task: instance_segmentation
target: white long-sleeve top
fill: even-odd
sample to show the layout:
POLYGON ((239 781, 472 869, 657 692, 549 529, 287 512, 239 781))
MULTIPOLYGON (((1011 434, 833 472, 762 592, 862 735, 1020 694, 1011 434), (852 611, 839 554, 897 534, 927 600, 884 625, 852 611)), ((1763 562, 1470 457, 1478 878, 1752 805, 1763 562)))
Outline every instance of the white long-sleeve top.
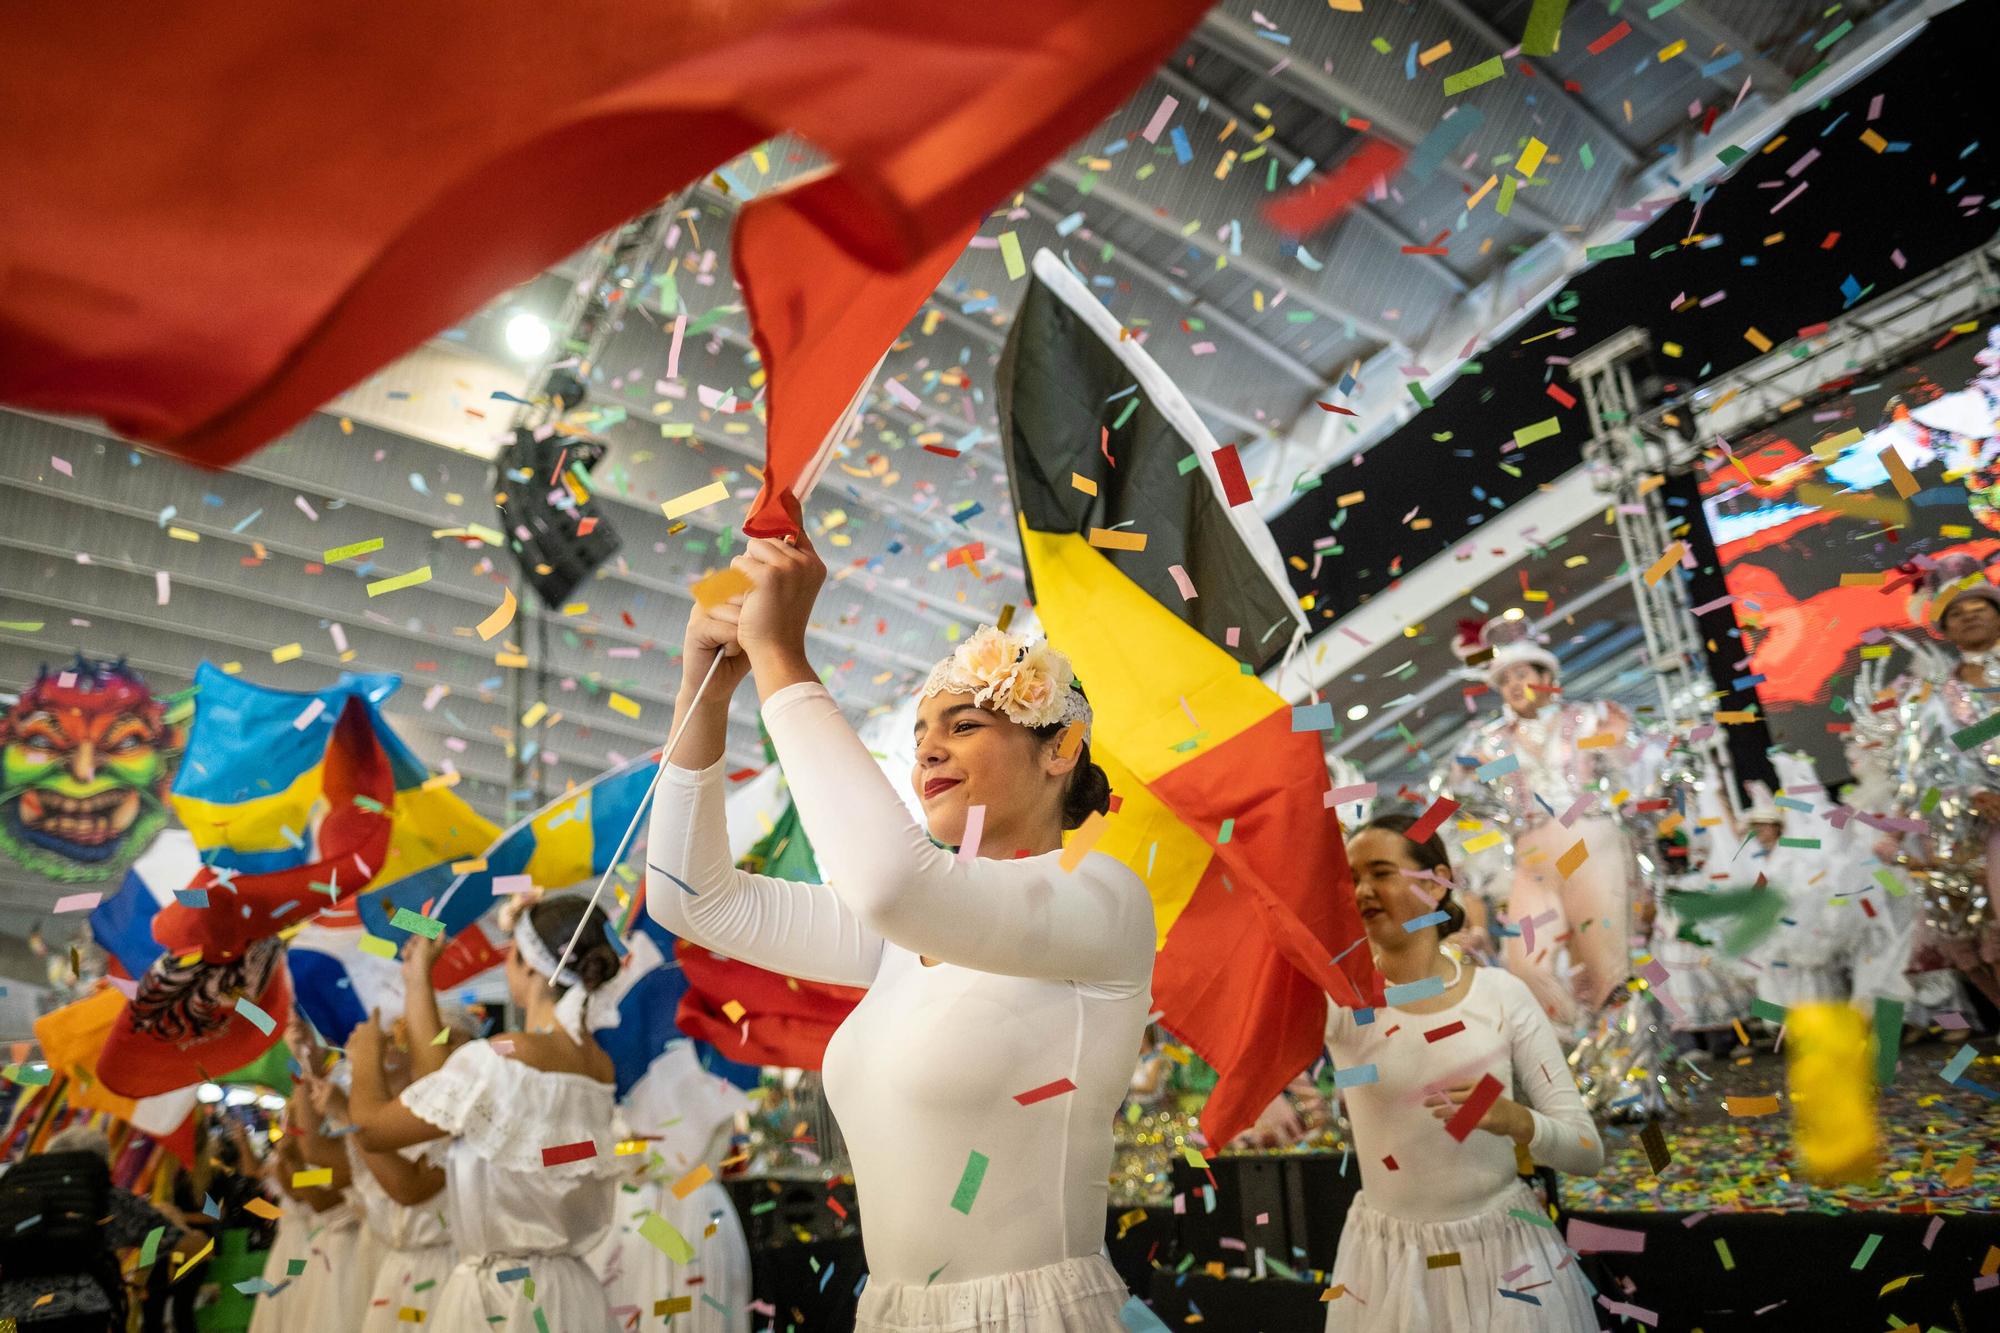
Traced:
POLYGON ((1535 1126, 1529 1149, 1536 1163, 1570 1174, 1595 1175, 1603 1165, 1602 1141, 1580 1097, 1552 1026, 1523 982, 1503 969, 1477 968, 1469 991, 1454 1005, 1419 1015, 1388 1006, 1372 1011, 1372 1022, 1358 1023, 1356 1011, 1330 1004, 1326 1041, 1338 1071, 1372 1065, 1377 1079, 1344 1087, 1363 1187, 1372 1206, 1389 1216, 1416 1222, 1441 1222, 1469 1217, 1493 1208, 1514 1185, 1518 1175, 1512 1139, 1476 1129, 1460 1144, 1422 1102, 1432 1093, 1477 1083, 1488 1073, 1500 1081, 1503 1095, 1528 1107, 1535 1126), (1432 1039, 1428 1035, 1459 1023, 1464 1029, 1432 1039))
POLYGON ((829 1043, 824 1064, 825 1088, 853 1160, 871 1275, 892 1282, 958 1281, 1029 1269, 1101 1252, 1112 1147, 1111 1120, 1126 1090, 1148 1013, 1155 935, 1150 897, 1129 868, 1097 852, 1065 872, 1056 852, 1013 860, 958 859, 918 827, 824 688, 802 682, 765 700, 762 713, 826 883, 813 886, 736 870, 728 853, 720 761, 699 773, 668 766, 649 825, 647 907, 657 922, 691 941, 776 972, 868 989, 829 1043), (1066 1079, 1076 1090, 1021 1104, 1016 1097, 1066 1079))

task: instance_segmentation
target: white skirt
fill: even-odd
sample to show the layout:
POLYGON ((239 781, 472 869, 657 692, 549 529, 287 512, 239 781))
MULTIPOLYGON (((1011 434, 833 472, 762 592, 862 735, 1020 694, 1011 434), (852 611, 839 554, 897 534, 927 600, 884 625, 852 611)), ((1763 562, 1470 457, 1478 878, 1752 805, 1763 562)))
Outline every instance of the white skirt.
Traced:
POLYGON ((401 1319, 403 1309, 419 1310, 429 1323, 441 1292, 455 1264, 455 1248, 449 1242, 402 1249, 379 1246, 361 1333, 394 1333, 412 1327, 414 1322, 401 1319))
POLYGON ((1128 1288, 1103 1253, 1087 1257, 1069 1259, 1035 1269, 930 1286, 884 1282, 871 1278, 861 1294, 854 1333, 1117 1333, 1125 1327, 1119 1313, 1128 1301, 1128 1288))
POLYGON ((281 1333, 284 1328, 302 1326, 302 1322, 294 1323, 295 1311, 303 1308, 296 1304, 297 1281, 288 1274, 291 1259, 305 1258, 304 1239, 308 1224, 305 1219, 305 1205, 288 1201, 278 1223, 262 1274, 269 1287, 257 1295, 248 1333, 281 1333), (281 1288, 275 1292, 268 1288, 281 1288))
POLYGON ((1519 1185, 1487 1211, 1451 1221, 1423 1223, 1393 1218, 1370 1207, 1364 1192, 1355 1196, 1338 1242, 1331 1287, 1342 1292, 1327 1304, 1327 1333, 1427 1333, 1431 1330, 1490 1330, 1499 1333, 1591 1333, 1599 1327, 1586 1284, 1557 1232, 1509 1215, 1510 1208, 1546 1215, 1542 1204, 1525 1185, 1519 1185), (1433 1268, 1429 1259, 1454 1253, 1459 1262, 1433 1268))
POLYGON ((750 1256, 741 1223, 726 1190, 712 1179, 679 1200, 665 1181, 646 1181, 635 1192, 621 1195, 620 1211, 627 1215, 585 1259, 603 1281, 613 1315, 623 1326, 636 1309, 640 1328, 653 1327, 653 1307, 658 1301, 687 1297, 689 1310, 672 1316, 673 1333, 750 1333, 753 1295, 750 1256), (695 1258, 687 1264, 674 1263, 657 1247, 640 1235, 631 1215, 656 1212, 695 1247, 695 1258), (715 1235, 706 1235, 711 1217, 716 1221, 715 1235))
POLYGON ((365 1286, 359 1279, 357 1257, 363 1228, 357 1215, 345 1203, 326 1214, 316 1215, 310 1225, 303 1256, 307 1262, 305 1272, 295 1279, 285 1298, 289 1313, 283 1325, 289 1333, 295 1330, 317 1333, 350 1333, 360 1325, 365 1307, 365 1286))
POLYGON ((583 1259, 571 1253, 521 1255, 492 1255, 460 1260, 436 1293, 433 1314, 423 1327, 435 1333, 541 1333, 611 1333, 618 1328, 598 1279, 583 1259), (528 1297, 526 1284, 519 1277, 502 1284, 498 1275, 525 1267, 535 1286, 532 1302, 528 1297))

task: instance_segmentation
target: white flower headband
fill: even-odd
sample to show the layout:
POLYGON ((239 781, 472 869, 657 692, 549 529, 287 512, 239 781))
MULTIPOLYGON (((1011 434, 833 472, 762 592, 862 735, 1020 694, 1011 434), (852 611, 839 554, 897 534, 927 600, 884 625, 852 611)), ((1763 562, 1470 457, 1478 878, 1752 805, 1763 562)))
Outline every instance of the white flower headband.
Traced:
POLYGON ((941 692, 970 693, 975 704, 994 708, 1015 723, 1031 728, 1081 721, 1087 730, 1093 718, 1089 704, 1075 682, 1070 660, 1047 644, 984 625, 933 668, 920 696, 926 699, 941 692))

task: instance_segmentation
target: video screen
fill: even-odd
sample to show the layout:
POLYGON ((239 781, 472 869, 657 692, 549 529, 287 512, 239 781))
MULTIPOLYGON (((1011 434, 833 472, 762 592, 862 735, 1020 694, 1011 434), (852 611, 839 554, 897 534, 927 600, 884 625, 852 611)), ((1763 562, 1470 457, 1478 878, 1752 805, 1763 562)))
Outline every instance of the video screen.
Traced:
POLYGON ((1851 694, 1864 642, 1880 642, 1887 632, 1925 638, 1924 604, 1897 569, 1918 554, 1935 558, 1958 550, 1985 560, 2000 544, 2000 325, 1959 334, 1940 333, 1941 346, 1895 370, 1848 383, 1751 436, 1728 442, 1730 455, 1705 464, 1704 506, 1748 652, 1741 673, 1763 677, 1756 687, 1776 743, 1812 754, 1823 780, 1848 773, 1842 750, 1845 716, 1829 709, 1834 693, 1851 694), (1903 498, 1885 451, 1892 450, 1907 471, 1903 498))

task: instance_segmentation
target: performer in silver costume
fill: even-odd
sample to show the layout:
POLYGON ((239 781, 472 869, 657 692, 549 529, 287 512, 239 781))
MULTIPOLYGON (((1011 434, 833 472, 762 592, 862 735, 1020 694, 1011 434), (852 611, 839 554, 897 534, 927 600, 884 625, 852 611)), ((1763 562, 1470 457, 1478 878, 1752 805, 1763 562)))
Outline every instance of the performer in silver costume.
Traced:
MULTIPOLYGON (((1918 967, 1933 954, 2000 1005, 2000 923, 1994 913, 1995 889, 2000 887, 2000 733, 1964 735, 2000 711, 2000 589, 1987 580, 1982 565, 1968 556, 1952 555, 1938 561, 1916 560, 1925 590, 1921 620, 1957 651, 1917 665, 1894 685, 1893 738, 1889 747, 1897 777, 1896 815, 1925 820, 1924 832, 1887 832, 1879 849, 1903 862, 1923 891, 1923 915, 1915 951, 1918 967)), ((1882 715, 1858 708, 1855 726, 1881 726, 1882 715)))
MULTIPOLYGON (((1635 739, 1631 717, 1615 703, 1562 698, 1555 655, 1533 639, 1525 623, 1501 618, 1460 639, 1460 654, 1472 661, 1485 649, 1484 680, 1503 700, 1502 714, 1470 729, 1434 784, 1511 845, 1502 851, 1504 870, 1488 873, 1482 888, 1489 901, 1506 902, 1501 953, 1507 967, 1525 981, 1561 1031, 1577 1032, 1630 975, 1629 950, 1644 889, 1635 865, 1633 837, 1622 823, 1614 800, 1634 779, 1635 739), (1575 864, 1578 844, 1585 856, 1575 864)), ((1477 884, 1477 850, 1467 859, 1477 884)))

